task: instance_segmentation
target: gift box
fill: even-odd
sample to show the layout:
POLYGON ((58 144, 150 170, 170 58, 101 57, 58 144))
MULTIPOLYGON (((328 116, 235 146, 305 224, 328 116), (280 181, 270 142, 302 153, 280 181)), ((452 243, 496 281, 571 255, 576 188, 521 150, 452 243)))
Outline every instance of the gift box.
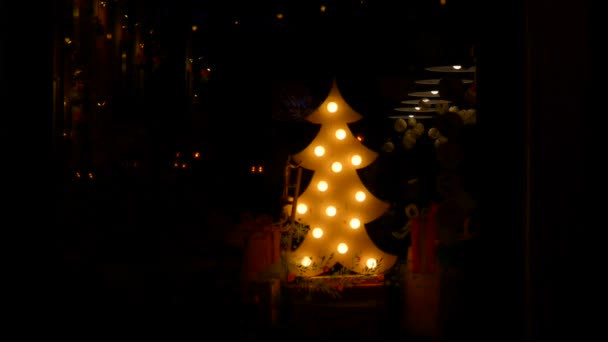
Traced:
POLYGON ((411 232, 411 271, 414 273, 432 273, 436 271, 437 267, 436 247, 437 233, 437 224, 436 213, 439 206, 433 203, 426 214, 410 218, 411 232))
POLYGON ((277 278, 273 278, 271 279, 256 281, 252 282, 252 293, 256 308, 257 320, 260 328, 267 329, 278 327, 280 315, 281 291, 281 281, 277 278))

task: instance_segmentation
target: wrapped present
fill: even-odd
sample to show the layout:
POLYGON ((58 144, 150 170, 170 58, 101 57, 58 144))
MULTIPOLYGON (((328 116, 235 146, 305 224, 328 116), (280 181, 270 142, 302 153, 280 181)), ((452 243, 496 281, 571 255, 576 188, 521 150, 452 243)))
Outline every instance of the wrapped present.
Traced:
POLYGON ((417 273, 432 273, 436 271, 437 267, 436 247, 437 233, 437 221, 436 216, 438 205, 433 203, 429 209, 425 214, 416 216, 410 218, 411 232, 411 244, 412 272, 417 273))
POLYGON ((440 272, 413 273, 413 248, 408 248, 407 271, 405 275, 404 297, 405 301, 403 320, 404 327, 408 334, 415 336, 439 336, 439 330, 438 322, 439 306, 440 272))
POLYGON ((281 258, 280 249, 281 234, 279 230, 275 229, 272 224, 272 218, 265 215, 261 215, 256 218, 258 219, 244 220, 238 230, 244 234, 244 248, 243 253, 241 282, 243 293, 246 299, 250 299, 251 284, 256 281, 260 281, 264 279, 274 265, 278 264, 281 258))
POLYGON ((258 322, 262 328, 273 328, 278 326, 279 322, 281 295, 281 284, 280 279, 276 278, 264 279, 266 280, 254 281, 252 284, 252 293, 254 302, 256 305, 256 311, 258 322))

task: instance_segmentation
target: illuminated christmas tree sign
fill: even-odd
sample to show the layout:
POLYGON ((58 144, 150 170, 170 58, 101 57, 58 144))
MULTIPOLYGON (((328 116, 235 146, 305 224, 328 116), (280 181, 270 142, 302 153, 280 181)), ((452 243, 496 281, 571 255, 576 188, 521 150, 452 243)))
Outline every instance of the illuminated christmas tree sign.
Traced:
POLYGON ((375 197, 363 184, 357 173, 357 169, 363 168, 371 164, 377 157, 377 153, 364 146, 350 131, 348 124, 359 120, 363 117, 351 108, 342 97, 334 81, 328 96, 318 109, 306 118, 310 122, 321 125, 319 132, 307 147, 293 156, 293 160, 299 163, 301 167, 314 171, 308 186, 297 199, 296 220, 309 228, 301 244, 289 256, 290 271, 301 276, 316 276, 326 271, 337 263, 354 272, 361 274, 376 274, 386 271, 395 263, 397 256, 386 253, 377 247, 366 231, 365 224, 377 219, 387 211, 389 204, 375 197))

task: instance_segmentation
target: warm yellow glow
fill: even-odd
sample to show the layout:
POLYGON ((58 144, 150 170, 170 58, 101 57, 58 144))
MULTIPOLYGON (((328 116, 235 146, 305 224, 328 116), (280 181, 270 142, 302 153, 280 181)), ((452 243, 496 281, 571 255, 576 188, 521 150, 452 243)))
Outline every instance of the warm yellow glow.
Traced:
POLYGON ((323 235, 323 230, 321 228, 317 227, 312 230, 312 234, 314 238, 321 238, 323 235))
POLYGON ((427 98, 423 98, 422 101, 422 102, 426 102, 424 103, 431 101, 427 98))
POLYGON ((278 18, 276 19, 281 19, 285 16, 281 13, 277 13, 276 17, 278 18))
POLYGON ((377 265, 377 260, 373 258, 369 258, 366 262, 366 266, 370 269, 372 269, 376 267, 377 265))
POLYGON ((175 168, 178 168, 179 167, 179 163, 177 162, 175 162, 174 165, 175 168))
POLYGON ((319 157, 323 156, 325 153, 325 148, 322 146, 316 146, 314 150, 314 154, 319 157))
POLYGON ((436 95, 440 92, 437 90, 431 90, 431 92, 430 90, 431 94, 436 95))
POLYGON ((328 183, 325 181, 319 181, 317 185, 317 189, 322 192, 326 191, 328 188, 328 183))
POLYGON ((335 135, 337 139, 341 140, 345 139, 346 135, 346 131, 343 129, 338 129, 337 131, 336 129, 335 135))
POLYGON ((307 267, 311 265, 312 263, 312 259, 310 257, 306 256, 307 257, 302 258, 301 262, 302 266, 307 267))
POLYGON ((446 5, 447 0, 440 0, 440 4, 442 5, 446 5))
POLYGON ((192 25, 192 29, 193 33, 195 30, 196 32, 198 28, 197 25, 192 25))
POLYGON ((306 204, 302 203, 301 203, 297 205, 297 212, 301 214, 303 214, 307 212, 308 208, 306 204))
POLYGON ((256 169, 255 170, 255 166, 251 166, 251 173, 255 173, 256 169))
POLYGON ((460 65, 453 65, 453 69, 458 70, 459 70, 463 67, 460 65))
POLYGON ((106 38, 108 39, 112 39, 112 34, 108 33, 107 35, 106 33, 106 38))
POLYGON ((321 5, 320 7, 320 11, 323 12, 327 11, 326 10, 326 6, 325 5, 321 5))
POLYGON ((339 162, 334 162, 331 167, 332 171, 336 173, 340 172, 342 169, 342 164, 339 162))
POLYGON ((263 167, 261 166, 258 167, 258 172, 261 173, 263 172, 263 167))
POLYGON ((355 195, 355 199, 359 202, 361 202, 365 200, 366 196, 364 192, 362 191, 357 191, 355 195))
POLYGON ((334 113, 338 110, 338 106, 337 103, 333 102, 329 102, 326 107, 327 109, 330 113, 334 113))
POLYGON ((378 154, 360 143, 365 135, 350 130, 349 123, 359 120, 361 116, 350 107, 341 96, 334 82, 328 98, 320 107, 307 117, 308 121, 321 125, 320 131, 311 144, 292 157, 304 169, 310 170, 313 174, 303 191, 298 195, 295 207, 290 205, 284 205, 285 213, 291 215, 292 207, 296 212, 296 219, 310 228, 305 237, 296 248, 288 254, 290 272, 305 277, 317 276, 325 273, 335 263, 339 263, 355 273, 380 273, 391 267, 398 257, 385 252, 374 245, 365 228, 367 223, 379 218, 391 205, 373 196, 373 192, 368 191, 358 175, 357 170, 365 167, 377 158, 378 154), (365 265, 370 256, 377 260, 377 264, 372 271, 365 265), (300 203, 304 203, 309 206, 304 214, 297 210, 300 203), (302 266, 302 261, 307 255, 312 261, 309 267, 302 266))
POLYGON ((187 166, 186 162, 185 164, 184 162, 182 165, 182 168, 186 168, 187 166))
POLYGON ((89 172, 88 175, 89 178, 92 179, 93 179, 93 174, 89 172))
POLYGON ((200 153, 199 152, 195 152, 194 154, 194 158, 199 158, 200 157, 200 153))

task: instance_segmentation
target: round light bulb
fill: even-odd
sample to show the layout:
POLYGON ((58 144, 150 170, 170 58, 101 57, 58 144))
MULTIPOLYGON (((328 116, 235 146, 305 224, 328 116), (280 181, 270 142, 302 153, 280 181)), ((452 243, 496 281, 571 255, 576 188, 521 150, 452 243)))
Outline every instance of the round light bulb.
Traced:
POLYGON ((302 258, 301 262, 302 266, 307 267, 311 265, 312 263, 312 259, 310 257, 306 256, 303 258, 302 258))
POLYGON ((322 192, 326 191, 328 188, 328 183, 325 181, 319 181, 317 185, 317 189, 322 192))
POLYGON ((366 264, 367 268, 372 269, 377 267, 377 260, 373 258, 369 258, 368 260, 367 258, 366 264))
POLYGON ((325 148, 322 146, 316 146, 314 149, 314 154, 319 157, 323 156, 325 153, 325 148))
POLYGON ((328 206, 325 211, 326 215, 332 217, 336 215, 336 208, 332 206, 328 206))
POLYGON ((351 161, 352 165, 357 166, 361 164, 362 163, 362 159, 361 156, 357 155, 353 155, 355 156, 352 156, 351 161))
POLYGON ((348 250, 348 246, 344 243, 340 243, 337 248, 337 251, 341 254, 345 254, 348 250))
POLYGON ((321 228, 317 227, 312 230, 312 236, 315 238, 321 238, 323 235, 323 230, 321 228))
POLYGON ((334 162, 331 167, 332 171, 336 173, 340 172, 342 169, 342 164, 339 162, 334 162))
POLYGON ((366 196, 366 194, 362 191, 357 191, 355 195, 355 199, 359 202, 361 202, 365 200, 366 196))
POLYGON ((305 204, 302 203, 297 205, 297 212, 301 214, 303 214, 307 212, 308 208, 306 204, 305 204))
POLYGON ((336 129, 335 135, 337 139, 341 140, 345 139, 346 135, 346 131, 343 129, 338 129, 337 131, 336 129))
POLYGON ((361 224, 360 220, 356 218, 354 218, 350 220, 350 224, 351 228, 356 229, 360 228, 361 224))
POLYGON ((338 110, 338 106, 337 103, 333 102, 329 102, 326 107, 327 109, 330 113, 334 113, 338 110))

